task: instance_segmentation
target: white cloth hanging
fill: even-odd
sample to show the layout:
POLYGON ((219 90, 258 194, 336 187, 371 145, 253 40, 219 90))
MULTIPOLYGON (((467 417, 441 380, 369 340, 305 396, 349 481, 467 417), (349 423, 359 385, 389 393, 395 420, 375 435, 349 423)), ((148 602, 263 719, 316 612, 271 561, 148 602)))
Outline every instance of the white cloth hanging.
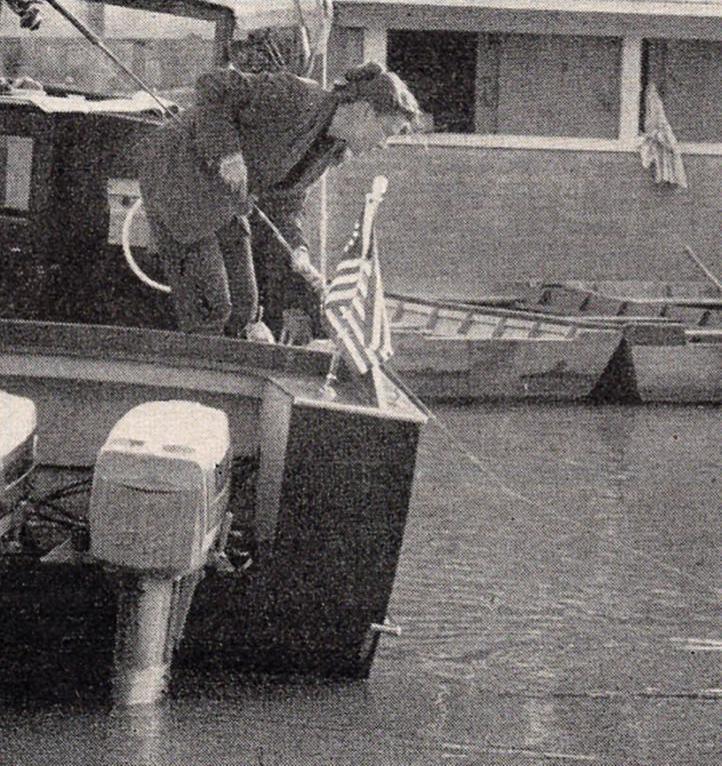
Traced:
POLYGON ((671 127, 666 117, 661 99, 655 85, 651 82, 647 87, 645 93, 645 103, 646 107, 643 139, 640 149, 642 164, 645 169, 654 166, 654 175, 656 183, 664 183, 675 184, 683 188, 688 188, 687 179, 679 146, 671 127))

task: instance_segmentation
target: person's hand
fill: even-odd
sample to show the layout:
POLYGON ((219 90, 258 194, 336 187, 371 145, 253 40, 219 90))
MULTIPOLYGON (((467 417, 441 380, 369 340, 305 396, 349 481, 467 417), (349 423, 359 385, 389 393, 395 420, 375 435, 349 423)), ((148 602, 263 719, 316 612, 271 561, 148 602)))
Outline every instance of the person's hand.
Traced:
POLYGON ((220 163, 219 172, 224 182, 235 192, 245 191, 247 187, 247 168, 242 154, 238 153, 223 158, 220 163))
POLYGON ((251 341, 271 344, 275 344, 276 342, 272 332, 264 322, 260 321, 249 323, 245 329, 245 336, 247 340, 251 341))
POLYGON ((255 320, 248 323, 245 328, 244 333, 247 340, 257 342, 275 344, 276 341, 271 330, 263 321, 263 306, 259 306, 257 312, 255 320))
POLYGON ((311 264, 309 252, 307 247, 303 245, 293 250, 291 254, 292 267, 294 271, 302 276, 312 287, 317 292, 322 293, 325 288, 325 282, 320 272, 311 264))
POLYGON ((281 344, 288 345, 304 346, 313 339, 313 329, 311 317, 303 310, 297 308, 283 309, 283 324, 280 339, 281 344))

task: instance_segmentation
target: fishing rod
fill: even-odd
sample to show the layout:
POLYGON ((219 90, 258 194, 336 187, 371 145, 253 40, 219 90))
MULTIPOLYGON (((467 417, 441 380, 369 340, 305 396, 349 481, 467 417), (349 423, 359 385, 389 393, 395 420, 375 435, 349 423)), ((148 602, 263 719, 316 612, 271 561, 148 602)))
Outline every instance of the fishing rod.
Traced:
POLYGON ((334 14, 332 0, 316 0, 316 10, 321 19, 320 30, 312 47, 311 36, 302 4, 302 0, 294 0, 301 36, 302 57, 304 61, 304 70, 301 76, 310 77, 312 73, 317 59, 322 49, 326 47, 330 29, 330 24, 334 14))

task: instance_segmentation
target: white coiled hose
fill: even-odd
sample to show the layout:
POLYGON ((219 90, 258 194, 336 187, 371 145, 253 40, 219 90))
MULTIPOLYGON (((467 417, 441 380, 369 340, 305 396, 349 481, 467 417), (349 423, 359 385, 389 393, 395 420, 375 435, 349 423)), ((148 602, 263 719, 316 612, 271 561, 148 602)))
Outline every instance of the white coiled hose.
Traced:
POLYGON ((135 275, 146 285, 153 289, 167 294, 171 293, 171 288, 167 285, 157 282, 147 275, 140 267, 135 260, 132 253, 130 242, 130 235, 132 223, 137 212, 143 204, 142 199, 139 197, 133 204, 127 212, 123 225, 121 238, 123 251, 127 264, 135 275))
MULTIPOLYGON (((279 241, 291 258, 292 268, 311 284, 316 291, 323 295, 325 280, 324 276, 310 263, 306 249, 302 248, 295 250, 290 246, 276 226, 258 206, 254 205, 255 210, 279 241)), ((123 224, 121 238, 123 251, 127 264, 140 281, 153 289, 167 294, 171 293, 171 288, 167 285, 158 282, 147 275, 140 267, 133 257, 130 242, 130 232, 134 217, 142 205, 142 198, 139 197, 129 209, 123 224)))

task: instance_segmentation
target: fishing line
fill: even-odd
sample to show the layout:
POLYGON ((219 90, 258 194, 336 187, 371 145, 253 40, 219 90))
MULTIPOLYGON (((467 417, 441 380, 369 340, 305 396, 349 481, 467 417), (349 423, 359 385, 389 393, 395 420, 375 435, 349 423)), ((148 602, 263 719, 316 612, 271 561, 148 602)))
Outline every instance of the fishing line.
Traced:
MULTIPOLYGON (((479 463, 496 464, 498 460, 492 457, 482 457, 473 451, 453 433, 441 418, 418 396, 400 376, 398 372, 386 362, 384 366, 384 371, 387 375, 412 401, 418 408, 452 440, 459 451, 471 462, 475 464, 479 463)), ((567 458, 555 458, 547 452, 535 451, 526 453, 527 456, 535 458, 542 462, 557 465, 569 465, 581 472, 594 469, 567 458)), ((534 504, 529 498, 525 498, 526 502, 534 504)), ((481 465, 482 470, 489 470, 481 465)), ((502 481, 496 476, 497 481, 502 481)))
MULTIPOLYGON (((430 420, 465 459, 485 476, 493 480, 505 494, 545 513, 549 512, 549 506, 543 505, 511 487, 487 466, 497 461, 490 457, 485 459, 480 457, 459 437, 451 429, 437 414, 412 391, 395 370, 385 364, 384 370, 388 376, 430 420)), ((721 591, 695 575, 679 568, 654 555, 633 547, 622 540, 616 540, 617 545, 631 553, 654 563, 664 569, 690 581, 719 597, 721 591)), ((572 524, 575 520, 567 514, 555 512, 556 519, 572 524)), ((560 461, 552 459, 545 462, 561 464, 560 461)), ((608 554, 612 548, 602 544, 608 554)), ((574 463, 567 463, 575 468, 574 463)))
MULTIPOLYGON (((400 376, 397 371, 386 364, 384 370, 388 376, 430 420, 450 441, 457 450, 464 457, 481 472, 495 481, 505 494, 520 500, 537 509, 546 510, 540 504, 510 487, 494 472, 487 466, 498 461, 491 457, 485 458, 480 457, 453 432, 450 428, 408 385, 400 376)), ((545 462, 560 462, 551 460, 545 462)))
MULTIPOLYGON (((527 504, 535 509, 547 512, 550 508, 535 501, 510 487, 467 447, 465 443, 452 432, 447 425, 428 409, 431 420, 469 462, 476 467, 485 475, 497 482, 502 492, 527 504)), ((656 564, 667 571, 672 572, 701 586, 715 595, 719 595, 720 590, 694 575, 670 564, 658 557, 629 545, 622 540, 617 540, 616 544, 629 552, 656 564)), ((555 512, 555 517, 559 520, 571 523, 575 520, 566 514, 555 512)), ((611 547, 603 545, 609 554, 611 547)), ((548 462, 556 462, 552 460, 548 462)))
MULTIPOLYGON (((430 741, 424 742, 417 738, 413 739, 399 732, 386 730, 383 737, 425 755, 458 756, 498 755, 502 756, 509 755, 546 760, 591 763, 600 761, 596 755, 568 753, 552 751, 536 750, 532 748, 498 745, 488 741, 484 744, 473 742, 460 742, 440 741, 436 743, 430 741)), ((307 720, 288 718, 279 719, 274 716, 255 717, 256 722, 271 724, 281 724, 295 728, 301 726, 309 728, 307 720)), ((310 727, 320 732, 348 735, 349 727, 330 724, 318 724, 310 727)), ((377 735, 378 729, 368 729, 364 727, 354 729, 355 732, 372 736, 377 735)), ((263 747, 260 746, 260 755, 263 756, 263 747)))

